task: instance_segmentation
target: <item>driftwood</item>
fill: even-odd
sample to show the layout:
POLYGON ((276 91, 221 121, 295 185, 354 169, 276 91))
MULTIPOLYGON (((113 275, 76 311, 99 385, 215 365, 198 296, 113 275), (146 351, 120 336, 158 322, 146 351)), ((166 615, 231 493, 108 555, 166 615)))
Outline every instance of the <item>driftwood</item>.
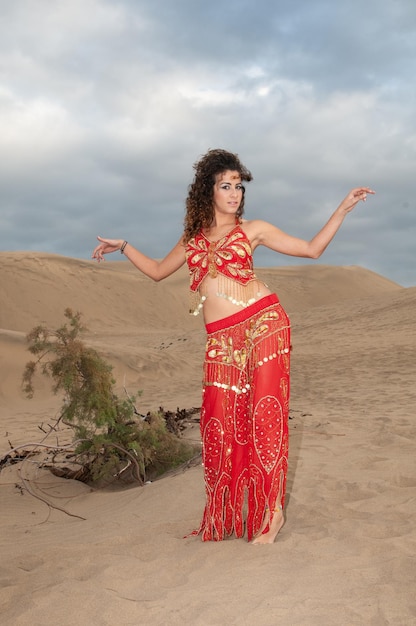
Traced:
MULTIPOLYGON (((177 408, 176 413, 170 411, 166 411, 160 406, 159 413, 164 417, 168 431, 178 436, 182 433, 190 422, 197 423, 199 422, 200 408, 194 407, 190 409, 181 409, 177 408), (199 417, 195 417, 196 414, 199 417)), ((152 412, 148 412, 145 419, 149 420, 152 412)))
MULTIPOLYGON (((44 443, 51 434, 57 435, 59 422, 64 422, 60 415, 53 424, 47 424, 47 430, 43 423, 38 427, 45 435, 39 442, 30 442, 14 447, 9 440, 10 449, 4 454, 0 456, 0 472, 4 467, 19 463, 21 464, 19 475, 21 483, 16 485, 22 494, 26 491, 30 495, 43 502, 52 509, 59 510, 70 516, 81 519, 85 519, 78 515, 73 514, 52 502, 35 491, 28 476, 24 476, 25 462, 32 457, 40 455, 43 450, 47 456, 38 462, 38 467, 47 469, 56 476, 80 481, 84 483, 88 482, 89 470, 87 465, 77 460, 78 455, 75 451, 76 445, 89 440, 85 439, 79 439, 66 445, 59 445, 58 440, 55 445, 44 443), (65 458, 59 458, 62 454, 65 458)), ((187 424, 199 422, 200 408, 182 409, 178 408, 176 412, 166 411, 160 406, 159 412, 165 420, 168 431, 178 436, 185 430, 187 424)), ((130 482, 132 477, 143 485, 138 462, 134 455, 117 444, 105 444, 120 449, 127 458, 124 465, 115 473, 114 478, 126 482, 130 482)), ((164 475, 176 474, 200 462, 200 454, 197 454, 189 460, 173 470, 167 471, 164 475)), ((151 412, 146 415, 139 415, 144 420, 150 420, 151 412)))
MULTIPOLYGON (((27 460, 35 455, 41 454, 39 448, 56 453, 65 451, 73 447, 84 440, 78 440, 67 445, 58 447, 40 442, 24 444, 11 449, 7 454, 0 458, 0 469, 6 465, 21 462, 21 466, 19 474, 21 485, 15 485, 20 488, 20 492, 23 493, 22 487, 33 497, 43 502, 49 507, 60 511, 70 516, 85 520, 82 516, 76 515, 57 505, 36 492, 32 486, 29 478, 24 475, 24 467, 27 460)), ((40 463, 41 468, 44 463, 40 463)))

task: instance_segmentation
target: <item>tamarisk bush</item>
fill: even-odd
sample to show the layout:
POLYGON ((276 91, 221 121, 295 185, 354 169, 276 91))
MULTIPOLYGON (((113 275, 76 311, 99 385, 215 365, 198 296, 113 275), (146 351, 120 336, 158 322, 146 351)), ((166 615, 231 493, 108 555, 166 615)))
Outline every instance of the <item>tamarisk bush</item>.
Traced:
POLYGON ((51 330, 42 325, 37 326, 27 335, 28 349, 36 358, 26 364, 23 375, 23 390, 30 399, 34 394, 34 376, 37 371, 52 380, 52 389, 55 394, 62 393, 63 402, 58 420, 70 426, 74 432, 76 463, 82 466, 79 479, 88 482, 114 480, 114 476, 127 475, 143 484, 147 479, 152 478, 189 460, 195 453, 193 448, 167 430, 165 421, 160 413, 150 413, 144 420, 136 413, 135 402, 141 391, 132 397, 119 398, 114 391, 115 382, 112 376, 112 367, 97 352, 82 341, 79 336, 87 329, 81 324, 81 314, 68 308, 63 312, 67 320, 59 329, 51 330))

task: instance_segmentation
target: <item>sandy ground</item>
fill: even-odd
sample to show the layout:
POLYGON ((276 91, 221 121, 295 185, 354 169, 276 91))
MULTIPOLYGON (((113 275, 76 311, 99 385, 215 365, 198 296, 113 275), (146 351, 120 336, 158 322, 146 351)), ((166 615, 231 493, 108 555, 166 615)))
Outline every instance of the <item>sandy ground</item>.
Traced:
MULTIPOLYGON (((32 461, 5 467, 0 474, 0 623, 12 626, 98 625, 287 626, 416 625, 415 565, 416 459, 413 448, 416 434, 416 288, 404 288, 360 267, 332 267, 313 264, 299 267, 267 268, 257 271, 279 295, 293 322, 291 432, 286 523, 273 546, 251 546, 244 539, 205 544, 198 538, 182 538, 199 523, 204 501, 202 469, 199 465, 144 486, 120 490, 93 490, 84 484, 55 477, 32 461), (62 510, 52 509, 28 493, 24 484, 62 510)), ((46 381, 39 380, 35 397, 28 401, 19 388, 23 369, 29 358, 24 335, 38 323, 60 326, 66 306, 81 311, 88 330, 85 339, 113 364, 118 389, 143 390, 139 403, 143 412, 162 406, 167 409, 199 407, 204 335, 202 320, 187 314, 187 277, 185 271, 157 285, 143 277, 125 261, 100 264, 41 253, 1 253, 0 355, 0 456, 11 447, 43 439, 39 426, 53 422, 60 405, 46 381)), ((55 435, 60 444, 70 440, 70 432, 64 428, 55 435)), ((197 438, 197 426, 189 426, 184 437, 197 438)))

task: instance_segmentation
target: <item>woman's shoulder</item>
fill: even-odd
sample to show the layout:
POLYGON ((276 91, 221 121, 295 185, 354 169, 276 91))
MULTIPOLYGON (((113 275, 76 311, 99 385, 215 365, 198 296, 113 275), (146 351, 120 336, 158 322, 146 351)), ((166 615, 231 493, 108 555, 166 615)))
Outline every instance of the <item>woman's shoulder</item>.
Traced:
POLYGON ((273 228, 271 224, 263 220, 256 219, 252 220, 247 220, 243 219, 241 223, 241 227, 246 236, 250 242, 253 250, 259 245, 260 245, 264 239, 265 235, 269 230, 273 228))
POLYGON ((252 220, 246 219, 241 219, 240 225, 243 231, 248 235, 254 236, 265 229, 265 227, 269 226, 268 222, 262 220, 256 219, 252 220))

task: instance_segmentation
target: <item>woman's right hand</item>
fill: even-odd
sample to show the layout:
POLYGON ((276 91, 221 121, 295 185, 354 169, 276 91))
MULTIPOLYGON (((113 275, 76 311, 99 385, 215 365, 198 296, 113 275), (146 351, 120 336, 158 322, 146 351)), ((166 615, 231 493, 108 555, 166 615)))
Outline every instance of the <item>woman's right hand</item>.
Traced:
POLYGON ((124 240, 109 239, 103 238, 99 236, 97 238, 100 243, 93 251, 92 258, 97 260, 99 262, 105 260, 104 255, 120 250, 124 240))

